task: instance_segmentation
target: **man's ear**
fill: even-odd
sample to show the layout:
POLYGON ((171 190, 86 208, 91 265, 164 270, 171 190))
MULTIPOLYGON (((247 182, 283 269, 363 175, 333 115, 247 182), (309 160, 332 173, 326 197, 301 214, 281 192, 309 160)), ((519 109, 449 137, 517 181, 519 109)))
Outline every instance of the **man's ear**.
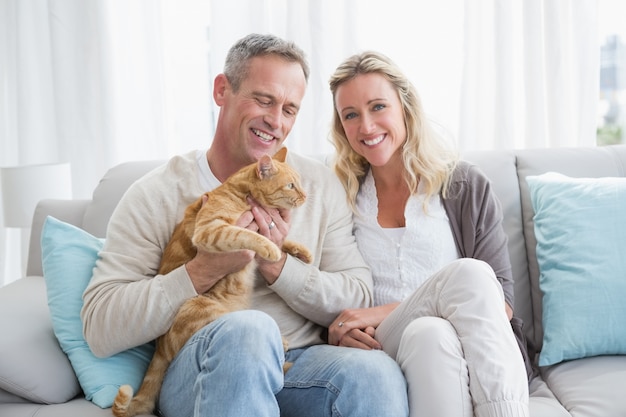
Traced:
POLYGON ((215 102, 218 106, 222 106, 224 102, 227 89, 229 89, 230 85, 226 76, 222 73, 217 75, 214 81, 213 96, 215 102))

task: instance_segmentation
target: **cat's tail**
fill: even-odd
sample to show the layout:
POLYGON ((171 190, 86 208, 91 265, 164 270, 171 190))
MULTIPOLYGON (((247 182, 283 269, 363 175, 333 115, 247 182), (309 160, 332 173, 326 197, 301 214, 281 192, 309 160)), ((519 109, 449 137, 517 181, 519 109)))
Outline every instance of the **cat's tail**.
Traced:
POLYGON ((154 410, 154 401, 138 401, 137 398, 133 399, 133 388, 129 385, 122 385, 119 389, 112 406, 112 412, 115 417, 133 417, 142 414, 151 414, 154 410))
POLYGON ((130 417, 133 415, 130 414, 128 409, 132 399, 133 395, 133 388, 129 385, 122 385, 119 389, 112 406, 112 412, 115 417, 130 417))

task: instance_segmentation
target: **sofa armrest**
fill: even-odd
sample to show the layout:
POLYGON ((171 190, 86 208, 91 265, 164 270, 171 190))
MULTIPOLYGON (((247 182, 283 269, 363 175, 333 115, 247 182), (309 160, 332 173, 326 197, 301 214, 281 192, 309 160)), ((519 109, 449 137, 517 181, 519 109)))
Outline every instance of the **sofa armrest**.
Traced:
MULTIPOLYGON (((28 276, 0 288, 0 361, 0 390, 4 391, 0 397, 0 401, 12 400, 9 394, 23 398, 31 402, 46 404, 63 403, 75 397, 81 390, 76 376, 68 358, 62 350, 54 333, 47 303, 47 290, 44 278, 37 276, 28 276)), ((7 416, 4 412, 0 411, 0 415, 7 416)))
POLYGON ((62 221, 81 227, 83 223, 84 215, 91 200, 57 200, 47 199, 39 202, 35 210, 31 227, 27 268, 26 274, 29 276, 43 276, 41 260, 41 248, 40 243, 42 227, 48 214, 62 221))

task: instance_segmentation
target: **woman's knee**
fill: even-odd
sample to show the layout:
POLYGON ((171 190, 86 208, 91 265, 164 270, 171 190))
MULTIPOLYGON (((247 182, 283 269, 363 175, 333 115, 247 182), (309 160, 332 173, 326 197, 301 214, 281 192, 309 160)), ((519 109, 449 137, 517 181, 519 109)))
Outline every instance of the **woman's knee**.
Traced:
POLYGON ((464 275, 471 276, 476 276, 493 279, 496 279, 495 273, 489 264, 481 260, 476 259, 472 258, 461 258, 452 262, 450 266, 457 268, 457 272, 464 275))
POLYGON ((483 261, 471 258, 461 258, 448 265, 448 277, 449 275, 448 285, 464 287, 472 292, 478 290, 478 292, 488 291, 492 290, 498 293, 502 294, 502 287, 490 265, 483 261))
POLYGON ((458 336, 452 324, 447 320, 439 317, 429 316, 414 319, 405 329, 401 338, 400 347, 401 350, 413 350, 427 352, 437 351, 443 348, 448 349, 460 349, 460 344, 458 336))

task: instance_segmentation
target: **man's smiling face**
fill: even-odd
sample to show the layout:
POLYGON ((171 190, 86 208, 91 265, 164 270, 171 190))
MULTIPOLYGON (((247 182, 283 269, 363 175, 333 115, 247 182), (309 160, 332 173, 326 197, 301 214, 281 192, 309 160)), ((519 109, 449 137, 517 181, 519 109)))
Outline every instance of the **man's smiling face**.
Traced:
POLYGON ((260 56, 250 60, 247 75, 236 93, 228 87, 223 99, 229 104, 221 107, 225 112, 223 121, 227 124, 226 132, 238 132, 237 137, 229 138, 231 155, 239 159, 242 166, 256 161, 264 154, 272 155, 280 148, 294 125, 306 88, 306 80, 301 66, 297 63, 292 63, 275 56, 260 56))

